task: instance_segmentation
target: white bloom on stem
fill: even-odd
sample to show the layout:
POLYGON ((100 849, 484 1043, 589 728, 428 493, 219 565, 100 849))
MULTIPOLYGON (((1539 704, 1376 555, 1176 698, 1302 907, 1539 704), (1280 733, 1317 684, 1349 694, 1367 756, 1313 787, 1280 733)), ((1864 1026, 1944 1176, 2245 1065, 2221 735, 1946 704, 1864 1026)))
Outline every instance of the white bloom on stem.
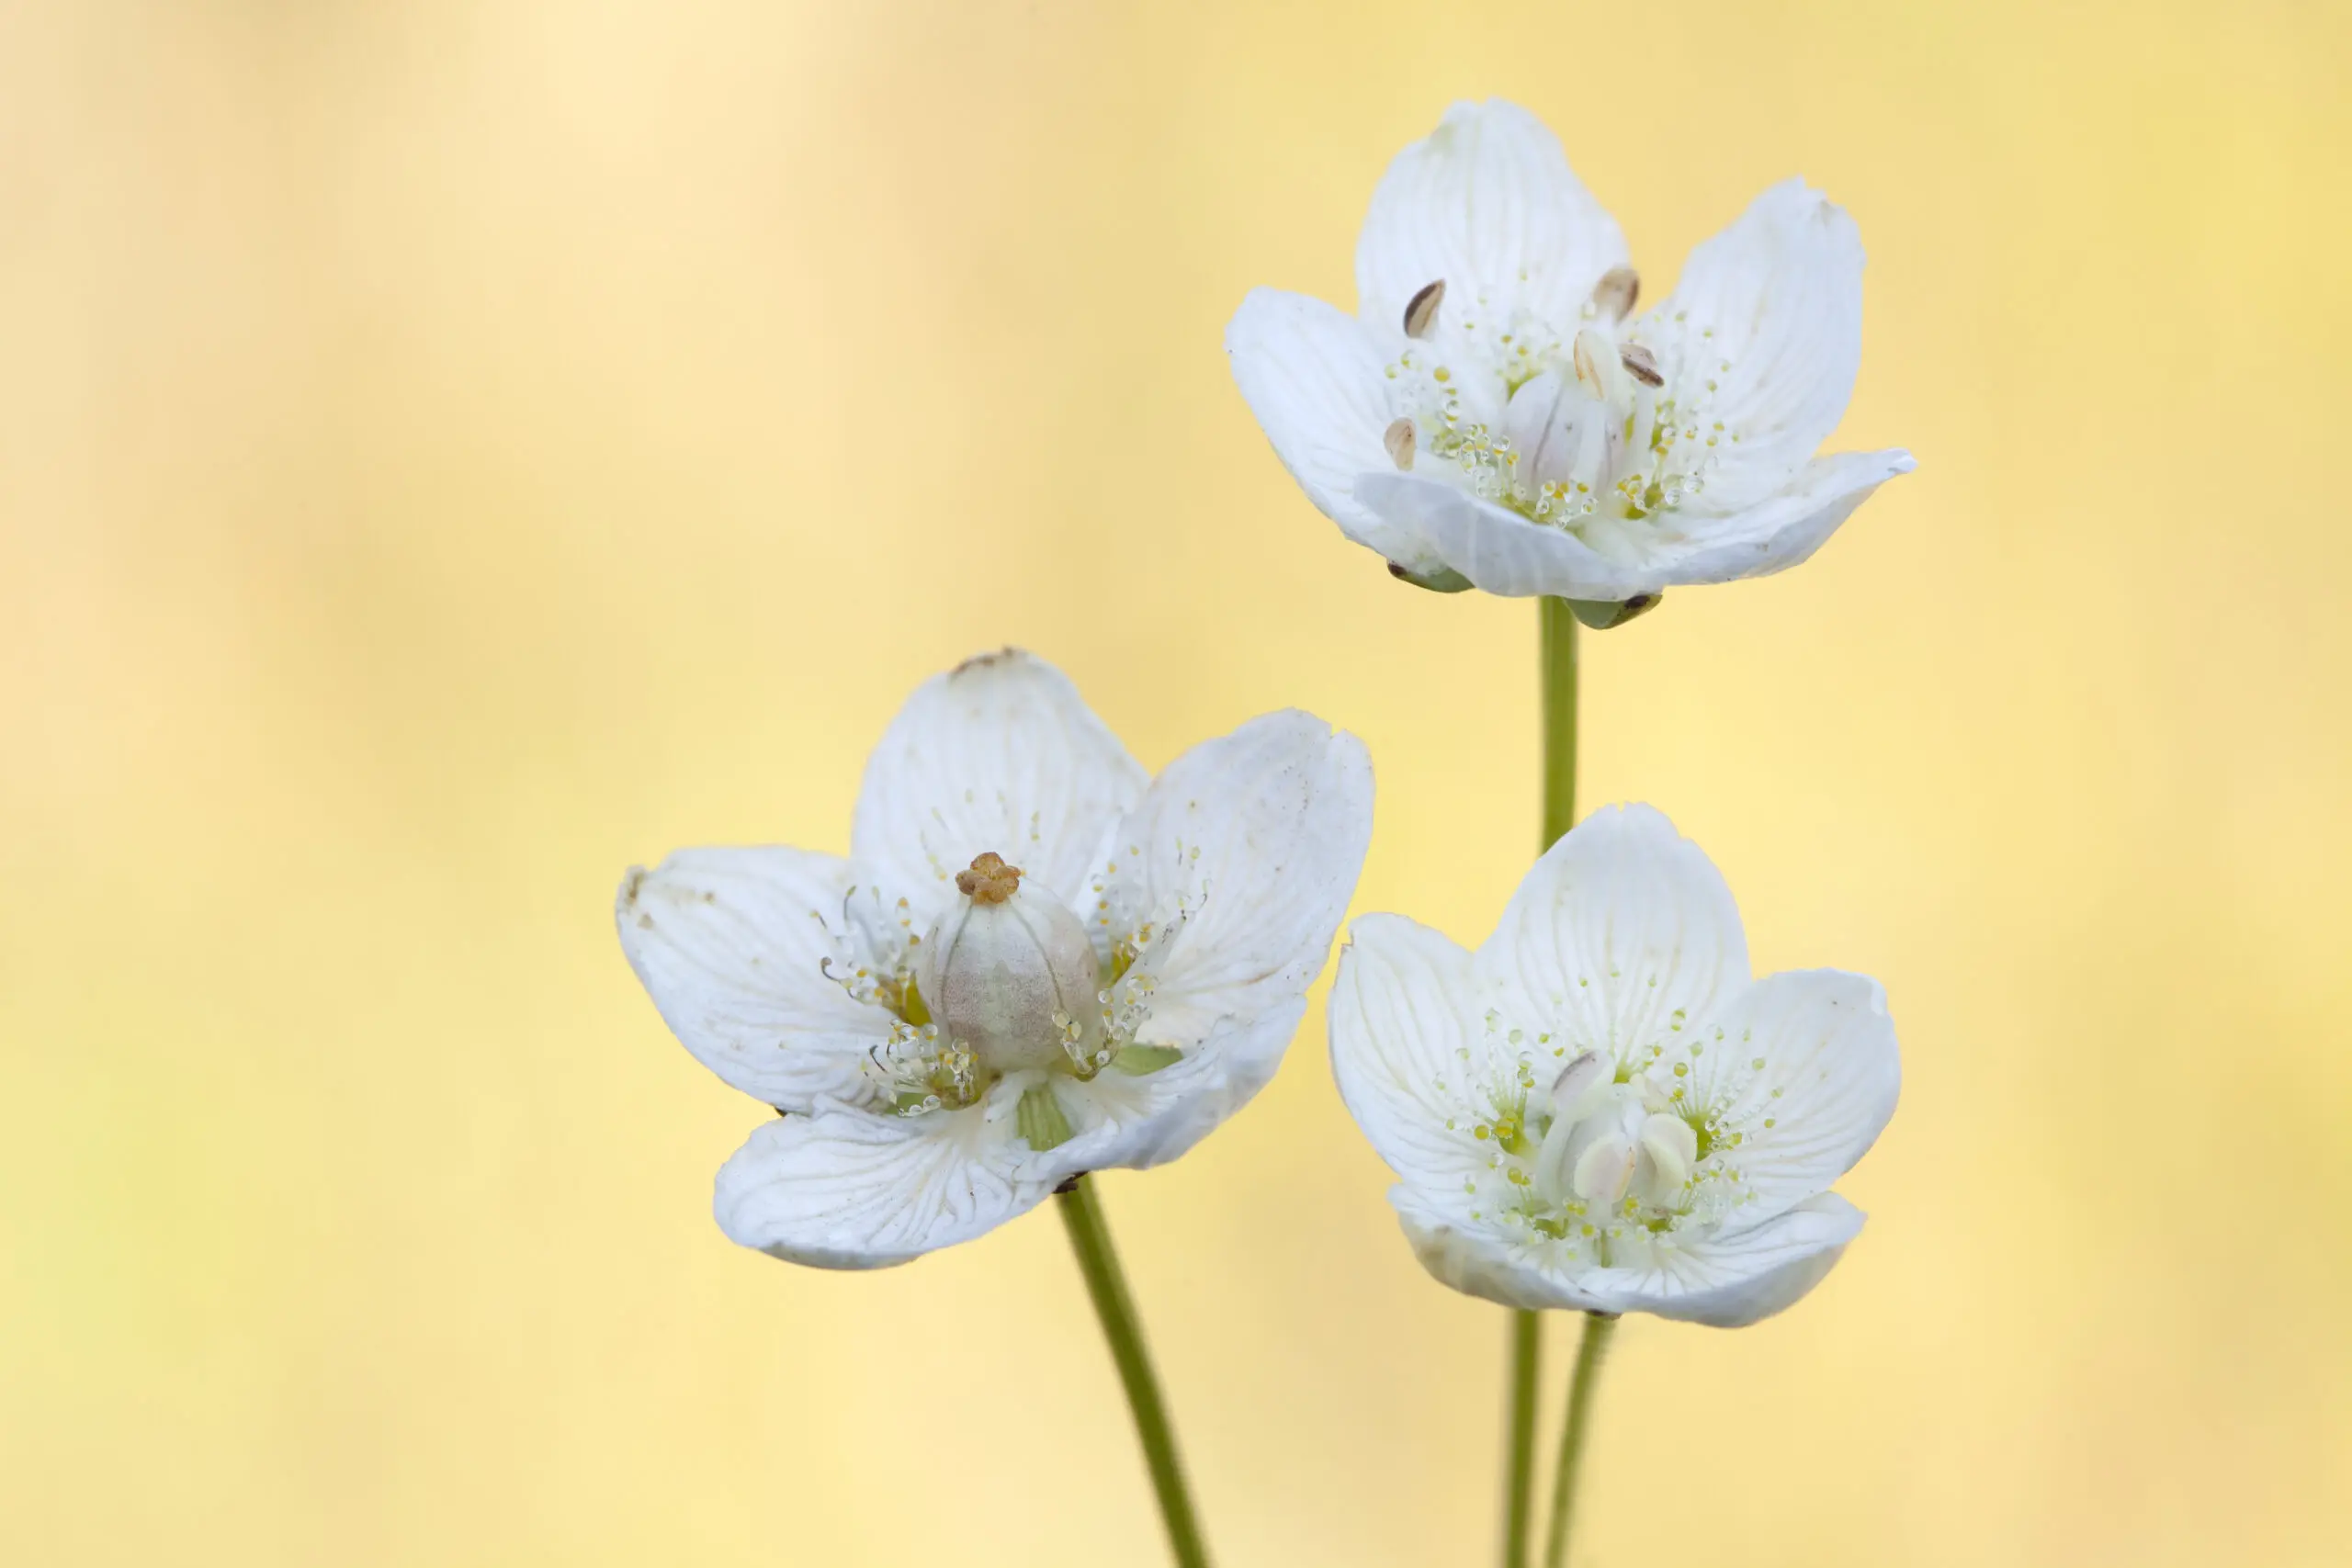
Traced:
POLYGON ((981 1234, 1035 1206, 1064 1180, 1106 1167, 1148 1167, 1181 1156, 1266 1084, 1293 1035, 1359 874, 1370 835, 1372 773, 1361 741, 1296 710, 1269 715, 1190 750, 1152 781, 1050 664, 1009 649, 972 660, 917 689, 866 767, 848 859, 783 847, 684 850, 623 882, 616 919, 628 958, 677 1038, 720 1078, 779 1110, 719 1171, 714 1206, 719 1224, 736 1242, 799 1262, 848 1269, 888 1266, 981 1234))
POLYGON ((1641 289, 1618 225, 1577 180, 1554 134, 1523 108, 1496 101, 1455 104, 1434 133, 1397 156, 1377 188, 1356 251, 1358 316, 1310 298, 1261 288, 1247 297, 1225 335, 1236 382, 1283 461, 1316 504, 1351 537, 1385 556, 1401 577, 1503 594, 1626 602, 1682 583, 1715 582, 1778 571, 1807 558, 1880 483, 1915 466, 1905 450, 1815 456, 1843 417, 1860 362, 1863 252, 1852 220, 1798 179, 1766 190, 1732 226, 1691 253, 1671 298, 1635 315, 1641 289))
POLYGON ((1349 1109, 1398 1180, 1390 1196, 1421 1263, 1444 1284, 1512 1307, 1648 1313, 1723 1326, 1745 1325, 1785 1308, 1821 1280, 1862 1225, 1863 1214, 1827 1189, 1869 1149, 1896 1105, 1900 1065, 1882 988, 1865 976, 1822 969, 1751 979, 1742 926, 1726 885, 1707 857, 1652 808, 1634 806, 1598 812, 1555 845, 1528 874, 1487 942, 1475 953, 1401 916, 1374 915, 1354 921, 1329 1007, 1334 1072, 1349 1109))

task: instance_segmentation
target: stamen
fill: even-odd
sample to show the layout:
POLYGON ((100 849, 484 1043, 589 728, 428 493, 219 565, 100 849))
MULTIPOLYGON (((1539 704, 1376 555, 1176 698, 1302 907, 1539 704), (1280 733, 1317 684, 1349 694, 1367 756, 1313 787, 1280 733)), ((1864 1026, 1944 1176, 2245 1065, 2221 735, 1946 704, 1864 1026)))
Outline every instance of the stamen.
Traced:
POLYGON ((1395 465, 1399 470, 1410 470, 1414 464, 1417 444, 1415 425, 1409 418, 1399 418, 1388 426, 1383 436, 1384 446, 1395 465))
POLYGON ((1597 333, 1586 330, 1577 333, 1572 347, 1572 360, 1577 379, 1589 397, 1596 400, 1607 401, 1610 383, 1604 374, 1600 354, 1604 345, 1597 333))
POLYGON ((1585 538, 1597 526, 1618 548, 1674 536, 1669 513, 1709 504, 1703 498, 1713 466, 1741 436, 1713 419, 1718 371, 1729 366, 1716 353, 1685 344, 1671 377, 1666 371, 1670 344, 1621 342, 1640 297, 1640 279, 1632 267, 1617 267, 1597 280, 1577 324, 1546 322, 1524 307, 1490 320, 1486 304, 1450 333, 1442 365, 1432 340, 1446 291, 1442 279, 1416 291, 1404 315, 1409 337, 1385 367, 1388 383, 1383 446, 1398 469, 1435 477, 1530 521, 1585 538))
POLYGON ((1584 1102, 1591 1090, 1610 1081, 1613 1075, 1596 1052, 1586 1049, 1565 1066, 1555 1079, 1550 1093, 1555 1115, 1571 1122, 1577 1120, 1591 1108, 1584 1102))
POLYGON ((1442 278, 1426 285, 1413 295, 1404 310, 1403 326, 1408 337, 1425 340, 1431 334, 1437 312, 1443 300, 1446 286, 1442 278))
POLYGON ((1571 1180, 1572 1190, 1589 1203, 1601 1209, 1612 1208, 1622 1200, 1633 1179, 1639 1152, 1634 1143, 1614 1131, 1593 1141, 1577 1160, 1571 1180))
POLYGON ((1595 287, 1592 301, 1598 312, 1614 321, 1622 321, 1629 315, 1639 296, 1640 282, 1637 272, 1629 265, 1618 265, 1605 273, 1595 287))
POLYGON ((1641 1195, 1645 1202, 1661 1207, 1670 1204, 1690 1178, 1697 1160, 1696 1132, 1678 1115, 1652 1114, 1643 1124, 1639 1146, 1647 1162, 1641 1195))

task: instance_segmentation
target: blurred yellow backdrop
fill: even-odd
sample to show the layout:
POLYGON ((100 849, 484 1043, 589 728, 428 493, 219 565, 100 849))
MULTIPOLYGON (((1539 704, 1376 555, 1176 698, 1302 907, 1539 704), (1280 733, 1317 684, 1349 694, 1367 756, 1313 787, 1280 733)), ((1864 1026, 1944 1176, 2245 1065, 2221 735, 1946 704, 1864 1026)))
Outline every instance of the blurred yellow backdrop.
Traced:
MULTIPOLYGON (((1726 868, 1765 968, 1834 963, 1885 981, 1906 1053, 1904 1108, 1847 1190, 1875 1217, 1840 1270, 1795 1313, 1737 1335, 1635 1320, 1605 1386, 1584 1558, 1592 1564, 2333 1564, 2352 1535, 2352 537, 2345 505, 2349 10, 2300 0, 1889 7, 1189 4, 71 4, 0 8, 0 1559, 34 1564, 1090 1564, 1157 1561, 1159 1534, 1106 1356, 1051 1217, 876 1277, 800 1271, 730 1247, 707 1216, 710 1175, 760 1116, 670 1040, 617 953, 608 900, 624 867, 694 841, 844 842, 863 755, 918 679, 1007 639, 1058 660, 1148 765, 1266 708, 1305 705, 1369 740, 1381 812, 1360 900, 1482 937, 1534 847, 1533 607, 1401 589, 1295 493, 1228 383, 1219 332, 1253 283, 1348 298, 1355 228, 1384 162, 1460 96, 1509 95, 1551 119, 1661 291, 1687 248, 1792 172, 1849 206, 1871 250, 1864 370, 1839 446, 1909 445, 1921 460, 1802 571, 1694 592, 1589 647, 1585 800, 1657 802, 1726 868)), ((1225 1562, 1483 1563, 1491 1554, 1503 1318, 1419 1273, 1328 1079, 1319 1007, 1265 1099, 1179 1167, 1104 1182, 1225 1562)))

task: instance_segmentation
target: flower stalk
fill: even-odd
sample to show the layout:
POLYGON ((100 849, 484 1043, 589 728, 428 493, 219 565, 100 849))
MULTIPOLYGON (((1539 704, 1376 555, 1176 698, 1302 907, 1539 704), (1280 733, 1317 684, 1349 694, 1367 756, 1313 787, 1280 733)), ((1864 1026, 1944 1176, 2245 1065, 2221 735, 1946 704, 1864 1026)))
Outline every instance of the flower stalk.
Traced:
POLYGON ((1543 826, 1540 850, 1548 850, 1574 826, 1578 676, 1577 618, 1570 602, 1549 596, 1539 599, 1541 637, 1541 696, 1544 733, 1543 785, 1543 826))
MULTIPOLYGON (((1574 824, 1577 693, 1577 618, 1569 602, 1549 596, 1539 599, 1540 696, 1543 732, 1541 850, 1549 850, 1574 824)), ((1535 1311, 1517 1308, 1511 1314, 1509 1380, 1510 1400, 1503 1559, 1504 1568, 1527 1568, 1532 1542, 1535 1427, 1541 1379, 1541 1315, 1535 1311)))
POLYGON ((1542 1315, 1534 1310, 1513 1309, 1510 1312, 1508 1448, 1503 1556, 1504 1568, 1527 1568, 1531 1547, 1535 1439, 1541 1376, 1542 1315))
POLYGON ((1208 1568, 1209 1558, 1190 1495, 1163 1396, 1146 1346, 1141 1323, 1111 1239, 1091 1177, 1080 1175, 1057 1190, 1056 1201, 1128 1400, 1170 1542, 1171 1557, 1179 1568, 1208 1568))
MULTIPOLYGON (((1543 848, 1546 850, 1573 827, 1577 733, 1578 606, 1553 596, 1540 600, 1543 713, 1544 737, 1543 848)), ((1572 1372, 1562 1438, 1556 1459, 1544 1568, 1560 1568, 1566 1559, 1577 1482, 1602 1359, 1616 1320, 1613 1315, 1588 1313, 1572 1372)), ((1513 1366, 1515 1416, 1523 1413, 1532 1427, 1538 1368, 1535 1349, 1513 1366)), ((1513 1315, 1528 1323, 1527 1337, 1534 1342, 1541 1317, 1522 1309, 1513 1315)))
POLYGON ((1580 1463, 1589 1438, 1590 1416, 1600 1369, 1618 1319, 1613 1314, 1587 1314, 1570 1384, 1562 1438, 1556 1460, 1550 1518, 1544 1561, 1544 1568, 1561 1568, 1566 1562, 1580 1463))

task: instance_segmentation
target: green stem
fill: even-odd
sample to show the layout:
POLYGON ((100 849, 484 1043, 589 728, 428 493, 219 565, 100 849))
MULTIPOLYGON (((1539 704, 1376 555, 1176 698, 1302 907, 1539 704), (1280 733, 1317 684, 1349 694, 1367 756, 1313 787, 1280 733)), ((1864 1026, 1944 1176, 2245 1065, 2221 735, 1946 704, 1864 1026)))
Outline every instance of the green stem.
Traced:
POLYGON ((1527 1568, 1531 1546, 1536 1418, 1540 1390, 1541 1314, 1532 1310, 1513 1310, 1510 1314, 1510 1325, 1507 1489, 1503 1568, 1527 1568))
MULTIPOLYGON (((1542 849, 1547 849, 1574 825, 1577 685, 1577 622, 1567 602, 1547 596, 1539 600, 1540 649, 1540 700, 1543 722, 1542 849)), ((1534 1311, 1518 1310, 1510 1315, 1510 1392, 1503 1568, 1526 1568, 1531 1546, 1536 1412, 1540 1393, 1541 1318, 1534 1311)))
POLYGON ((1165 1403, 1150 1361, 1140 1322, 1120 1265, 1091 1177, 1081 1176, 1057 1191, 1057 1203, 1125 1392, 1167 1530, 1172 1557, 1180 1568, 1208 1568, 1209 1559, 1187 1486, 1165 1403))
POLYGON ((1560 1568, 1566 1563, 1578 1470, 1588 1438, 1591 1408, 1604 1355, 1618 1319, 1612 1314, 1589 1314, 1586 1319, 1570 1385, 1564 1429, 1557 1458, 1544 1560, 1545 1568, 1560 1568))
POLYGON ((1571 829, 1575 819, 1577 698, 1577 624, 1568 602, 1547 596, 1540 600, 1541 633, 1541 696, 1544 728, 1542 849, 1546 850, 1571 829))

